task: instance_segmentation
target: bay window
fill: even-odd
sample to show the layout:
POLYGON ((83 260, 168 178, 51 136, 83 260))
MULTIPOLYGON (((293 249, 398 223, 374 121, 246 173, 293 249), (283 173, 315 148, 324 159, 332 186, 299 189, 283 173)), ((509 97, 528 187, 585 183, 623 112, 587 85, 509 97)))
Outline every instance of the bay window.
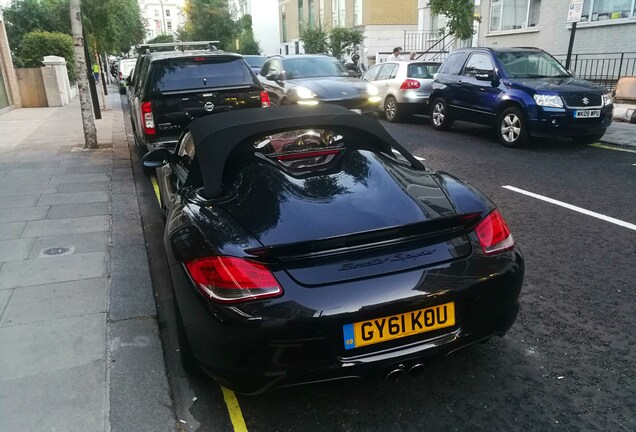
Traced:
POLYGON ((541 0, 492 0, 490 10, 490 19, 489 32, 507 31, 530 28, 538 26, 541 0))

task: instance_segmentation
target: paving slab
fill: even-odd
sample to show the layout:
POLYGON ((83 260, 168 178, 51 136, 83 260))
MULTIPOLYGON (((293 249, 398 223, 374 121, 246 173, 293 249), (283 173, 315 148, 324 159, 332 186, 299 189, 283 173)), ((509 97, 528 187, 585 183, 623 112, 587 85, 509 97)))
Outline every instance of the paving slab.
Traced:
POLYGON ((98 166, 103 165, 112 166, 112 162, 113 163, 111 159, 99 158, 89 159, 81 158, 75 158, 77 159, 63 160, 58 163, 59 168, 79 167, 92 166, 98 166))
POLYGON ((28 257, 35 241, 34 239, 15 239, 13 240, 0 240, 0 262, 23 260, 28 257))
POLYGON ((136 194, 113 194, 112 199, 112 206, 113 214, 134 213, 139 214, 137 198, 136 194))
POLYGON ((106 201, 101 202, 95 202, 88 205, 84 203, 56 205, 52 206, 46 216, 47 219, 52 219, 69 218, 102 215, 107 215, 111 213, 110 207, 110 203, 106 201))
POLYGON ((56 168, 60 167, 60 161, 40 161, 38 162, 22 162, 18 163, 14 162, 0 162, 0 171, 9 171, 19 169, 33 169, 52 168, 56 168))
POLYGON ((112 241, 113 247, 116 247, 130 245, 145 245, 145 240, 140 219, 138 214, 113 214, 112 219, 113 226, 112 229, 112 241))
MULTIPOLYGON (((13 291, 14 290, 4 290, 0 291, 0 320, 2 320, 4 313, 6 307, 13 291)), ((1 269, 1 264, 0 267, 1 269)))
POLYGON ((105 358, 104 348, 106 343, 106 314, 92 314, 10 327, 0 327, 0 346, 11 348, 0 350, 0 380, 5 380, 54 371, 91 363, 105 358))
POLYGON ((109 201, 109 194, 105 191, 95 191, 93 192, 58 193, 43 195, 38 202, 38 205, 72 204, 73 203, 88 203, 104 201, 109 201))
POLYGON ((87 165, 89 166, 84 166, 70 167, 66 168, 66 170, 64 174, 68 175, 89 174, 104 174, 109 173, 113 170, 111 165, 87 165))
POLYGON ((69 174, 54 176, 51 179, 51 184, 74 183, 79 183, 100 182, 109 181, 111 176, 106 173, 102 172, 101 173, 81 174, 69 174))
POLYGON ((112 180, 117 181, 126 180, 128 181, 133 179, 132 173, 132 169, 130 168, 116 168, 114 169, 113 170, 113 175, 112 180))
POLYGON ((0 240, 14 239, 18 239, 26 226, 26 222, 9 222, 0 224, 0 240))
MULTIPOLYGON (((0 208, 7 208, 24 207, 35 206, 42 195, 37 194, 37 195, 31 194, 33 195, 11 195, 7 194, 7 196, 0 196, 0 208)), ((3 185, 0 182, 0 191, 3 185)))
POLYGON ((5 222, 26 221, 43 219, 46 215, 50 207, 45 206, 43 207, 28 207, 8 208, 0 209, 0 222, 5 222))
POLYGON ((111 432, 147 431, 152 432, 173 432, 175 428, 175 420, 169 393, 169 387, 163 364, 163 354, 156 320, 127 320, 110 324, 109 341, 111 363, 110 364, 110 414, 111 432), (143 400, 143 404, 139 404, 138 400, 143 400))
POLYGON ((15 290, 0 322, 0 327, 12 326, 59 319, 69 317, 100 313, 106 313, 106 278, 97 278, 20 288, 15 290))
POLYGON ((109 243, 109 234, 106 230, 101 232, 94 232, 75 234, 69 234, 34 238, 35 242, 29 256, 31 258, 37 258, 44 249, 65 247, 74 249, 74 253, 82 253, 102 251, 107 251, 109 243))
POLYGON ((33 174, 29 175, 25 173, 19 175, 11 174, 7 173, 3 178, 2 183, 2 188, 13 187, 26 184, 33 185, 38 185, 36 184, 44 185, 49 184, 51 179, 53 176, 49 174, 33 174))
POLYGON ((55 257, 37 258, 20 261, 5 262, 0 272, 0 289, 6 289, 54 283, 59 282, 102 277, 106 276, 106 252, 91 252, 55 257))
POLYGON ((57 192, 57 185, 45 184, 44 185, 38 184, 14 184, 5 186, 0 184, 0 196, 5 197, 9 196, 22 195, 29 195, 46 194, 53 193, 57 192))
POLYGON ((91 363, 75 367, 62 369, 47 373, 37 374, 6 380, 0 382, 0 431, 78 432, 106 431, 106 413, 104 409, 106 404, 105 385, 105 360, 98 360, 91 363))
POLYGON ((83 192, 94 191, 108 191, 110 187, 110 182, 89 182, 85 183, 66 183, 58 185, 58 192, 63 193, 83 192))
POLYGON ((110 291, 109 320, 113 321, 141 317, 156 316, 156 307, 154 301, 154 296, 149 271, 147 253, 144 245, 116 246, 111 250, 111 274, 110 291))
POLYGON ((133 182, 129 180, 125 181, 113 181, 111 184, 111 190, 113 194, 126 193, 135 193, 136 191, 135 186, 133 182))
POLYGON ((107 215, 96 215, 98 216, 75 217, 63 219, 58 219, 34 221, 29 221, 26 226, 22 235, 23 238, 39 237, 55 235, 102 231, 109 231, 110 219, 107 215))

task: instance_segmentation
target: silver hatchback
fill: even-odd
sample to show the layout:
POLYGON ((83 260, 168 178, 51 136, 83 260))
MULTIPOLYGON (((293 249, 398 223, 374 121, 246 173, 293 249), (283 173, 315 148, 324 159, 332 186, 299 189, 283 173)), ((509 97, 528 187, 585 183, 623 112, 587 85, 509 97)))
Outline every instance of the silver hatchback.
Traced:
POLYGON ((428 114, 428 100, 432 90, 432 81, 442 62, 421 61, 415 60, 413 61, 389 61, 371 67, 362 78, 373 84, 377 89, 381 98, 380 108, 383 112, 386 119, 391 122, 395 122, 406 116, 414 114, 428 114))

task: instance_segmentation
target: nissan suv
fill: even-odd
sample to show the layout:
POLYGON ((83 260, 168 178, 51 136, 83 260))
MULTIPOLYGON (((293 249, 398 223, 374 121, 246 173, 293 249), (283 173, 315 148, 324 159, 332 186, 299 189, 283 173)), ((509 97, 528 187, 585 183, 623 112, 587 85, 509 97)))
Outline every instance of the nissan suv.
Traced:
POLYGON ((548 53, 536 48, 469 48, 453 52, 441 66, 433 82, 430 109, 432 125, 436 130, 448 130, 455 119, 494 126, 499 141, 503 146, 518 147, 525 145, 531 136, 551 136, 570 137, 578 142, 590 143, 598 141, 612 122, 613 106, 609 91, 592 82, 576 78, 548 53))
POLYGON ((269 98, 263 87, 241 55, 207 50, 191 50, 147 53, 140 56, 131 84, 131 118, 135 142, 144 149, 153 150, 159 148, 172 149, 183 131, 193 118, 238 109, 269 107, 269 98))

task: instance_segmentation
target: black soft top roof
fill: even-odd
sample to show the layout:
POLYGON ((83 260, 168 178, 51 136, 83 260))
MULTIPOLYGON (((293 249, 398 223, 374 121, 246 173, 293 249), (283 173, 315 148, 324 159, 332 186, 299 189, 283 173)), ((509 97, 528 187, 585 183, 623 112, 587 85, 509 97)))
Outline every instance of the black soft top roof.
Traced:
POLYGON ((385 144, 389 152, 392 147, 403 155, 415 169, 426 169, 423 165, 391 136, 377 120, 356 113, 336 105, 320 104, 313 106, 304 106, 294 105, 266 108, 247 109, 215 114, 193 120, 187 128, 192 134, 201 171, 206 196, 211 197, 218 196, 221 192, 221 182, 226 161, 234 149, 249 138, 288 130, 308 128, 344 128, 353 129, 385 144))

